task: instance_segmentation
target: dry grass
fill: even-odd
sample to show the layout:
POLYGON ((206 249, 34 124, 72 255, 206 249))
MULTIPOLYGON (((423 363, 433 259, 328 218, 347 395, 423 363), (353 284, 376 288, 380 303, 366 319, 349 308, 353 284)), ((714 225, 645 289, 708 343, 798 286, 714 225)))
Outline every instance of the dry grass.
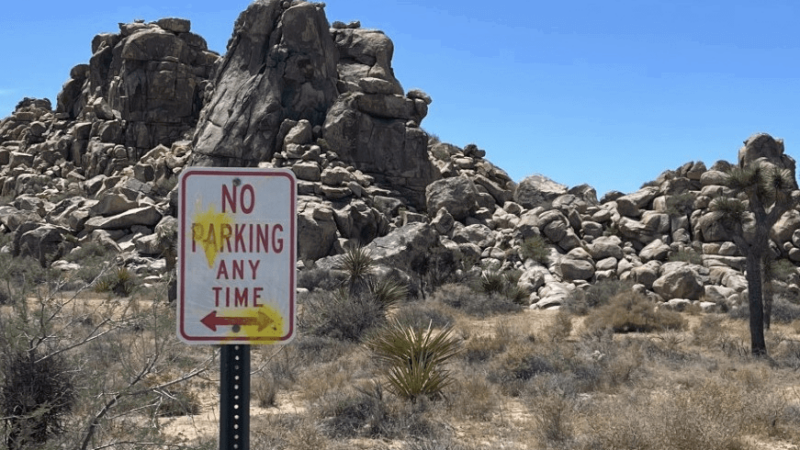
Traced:
MULTIPOLYGON (((438 331, 451 324, 464 350, 447 364, 453 381, 436 401, 420 395, 415 405, 389 392, 387 366, 377 362, 361 343, 333 333, 303 333, 287 347, 253 347, 251 448, 300 449, 358 449, 465 450, 494 448, 591 450, 616 448, 663 449, 787 449, 800 440, 800 321, 775 323, 767 336, 770 360, 751 359, 747 324, 728 315, 672 313, 665 320, 652 305, 619 291, 575 316, 563 311, 521 311, 487 301, 490 297, 450 286, 425 301, 399 303, 386 314, 409 326, 432 325, 438 331), (617 314, 629 322, 626 328, 615 324, 617 314)), ((82 298, 62 309, 63 320, 53 323, 49 332, 66 342, 87 333, 108 319, 118 327, 69 353, 76 369, 76 404, 64 419, 65 435, 52 439, 53 446, 74 441, 111 392, 121 391, 153 354, 160 354, 156 369, 142 380, 141 388, 157 387, 192 370, 214 353, 213 347, 185 347, 174 336, 174 307, 145 299, 123 300, 82 298)), ((164 388, 121 399, 95 438, 95 447, 121 441, 158 443, 161 447, 213 449, 218 423, 218 369, 212 365, 204 375, 164 388)), ((20 327, 14 307, 4 305, 3 323, 20 327)), ((28 302, 32 307, 50 304, 39 299, 28 302)), ((133 444, 117 448, 138 448, 133 444)))

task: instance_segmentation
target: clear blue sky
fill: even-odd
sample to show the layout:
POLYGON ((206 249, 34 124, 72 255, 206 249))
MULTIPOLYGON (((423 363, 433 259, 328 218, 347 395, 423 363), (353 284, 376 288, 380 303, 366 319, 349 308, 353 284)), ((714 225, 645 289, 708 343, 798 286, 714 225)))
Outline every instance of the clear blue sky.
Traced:
MULTIPOLYGON (((601 195, 610 189, 632 192, 664 170, 675 168, 688 161, 702 160, 708 165, 719 159, 734 161, 741 142, 754 132, 767 132, 786 141, 787 153, 796 156, 800 147, 800 1, 569 0, 554 2, 511 0, 500 2, 461 0, 330 0, 325 8, 329 22, 360 20, 363 27, 383 29, 395 42, 394 70, 405 89, 421 88, 434 98, 422 127, 459 146, 474 143, 487 151, 487 158, 518 180, 537 172, 570 186, 589 182, 601 195)), ((100 31, 117 31, 117 23, 171 16, 191 19, 193 31, 204 36, 212 49, 223 53, 237 15, 249 1, 165 0, 93 1, 27 1, 6 3, 0 16, 0 117, 6 117, 23 96, 47 97, 54 101, 72 66, 89 60, 91 38, 100 31)))

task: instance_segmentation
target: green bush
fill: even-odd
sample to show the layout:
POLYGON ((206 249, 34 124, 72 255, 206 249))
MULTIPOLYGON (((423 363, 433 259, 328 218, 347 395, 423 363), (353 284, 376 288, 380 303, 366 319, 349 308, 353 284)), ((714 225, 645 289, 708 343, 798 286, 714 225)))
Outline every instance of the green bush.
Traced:
POLYGON ((618 333, 662 331, 667 330, 680 330, 685 327, 686 322, 679 313, 663 308, 656 308, 656 304, 643 296, 630 291, 617 293, 608 304, 592 311, 583 323, 588 332, 600 329, 609 328, 618 333))
POLYGON ((622 281, 614 279, 609 279, 600 281, 589 286, 585 291, 578 289, 574 290, 567 299, 564 305, 565 309, 573 314, 582 315, 586 315, 590 310, 598 307, 607 304, 611 298, 621 292, 630 291, 633 284, 629 281, 622 281))
POLYGON ((298 321, 300 328, 315 336, 322 336, 342 340, 359 341, 366 332, 385 323, 386 319, 386 305, 376 301, 366 293, 351 295, 346 289, 342 288, 332 292, 325 292, 319 291, 312 293, 304 299, 304 310, 298 321))
POLYGON ((330 404, 324 406, 320 412, 327 418, 323 423, 323 429, 329 436, 338 438, 362 436, 375 437, 384 434, 383 428, 388 414, 387 407, 384 402, 382 395, 373 396, 362 393, 343 396, 330 404))
POLYGON ((315 268, 300 270, 297 275, 297 287, 304 288, 310 291, 318 290, 327 291, 332 291, 346 283, 346 276, 340 271, 332 271, 315 268))
POLYGON ((95 283, 94 288, 95 292, 102 293, 109 292, 121 297, 127 297, 132 295, 135 291, 139 283, 135 274, 131 272, 125 267, 121 267, 116 269, 109 274, 104 276, 95 283))
POLYGON ((364 344, 379 360, 389 364, 388 380, 391 391, 399 397, 414 402, 422 396, 432 399, 441 398, 443 389, 451 383, 449 372, 441 366, 460 352, 460 339, 451 335, 453 328, 448 326, 439 331, 435 331, 430 324, 427 329, 405 325, 394 318, 372 338, 364 344))
POLYGON ((375 268, 375 264, 368 250, 361 246, 352 246, 347 248, 341 259, 337 268, 344 271, 347 275, 347 283, 351 293, 355 293, 359 290, 364 288, 374 272, 375 268))
POLYGON ((549 246, 547 240, 540 235, 535 235, 535 236, 525 239, 520 248, 520 254, 524 260, 531 259, 543 265, 547 265, 549 262, 549 246))
POLYGON ((45 443, 50 437, 63 431, 64 419, 74 406, 76 396, 71 377, 72 371, 65 358, 58 355, 43 358, 36 351, 13 350, 8 349, 2 356, 3 366, 3 378, 0 387, 0 407, 7 426, 7 444, 9 449, 35 448, 33 444, 45 443))

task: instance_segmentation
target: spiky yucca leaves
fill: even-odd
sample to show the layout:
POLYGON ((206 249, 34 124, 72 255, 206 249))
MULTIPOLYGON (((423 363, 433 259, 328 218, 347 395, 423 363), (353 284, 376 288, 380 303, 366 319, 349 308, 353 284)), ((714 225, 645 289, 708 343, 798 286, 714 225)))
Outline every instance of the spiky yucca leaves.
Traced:
POLYGON ((366 284, 369 278, 373 274, 375 267, 375 263, 368 250, 362 246, 352 246, 347 248, 343 255, 338 268, 345 271, 347 275, 347 282, 352 294, 366 284))
POLYGON ((453 326, 447 326, 439 331, 434 330, 431 324, 425 329, 405 325, 395 319, 393 319, 371 339, 366 342, 366 347, 373 352, 378 359, 391 365, 388 375, 389 390, 397 396, 414 402, 422 395, 434 400, 443 396, 443 391, 452 381, 447 370, 441 366, 461 351, 460 340, 452 334, 453 326))
POLYGON ((758 163, 747 167, 734 167, 727 174, 726 186, 737 192, 743 192, 747 194, 749 198, 756 197, 763 203, 767 205, 780 201, 782 196, 788 196, 794 186, 791 175, 791 172, 787 169, 782 169, 774 165, 766 163, 758 163))
POLYGON ((510 271, 502 272, 498 270, 487 270, 482 273, 480 278, 475 281, 473 288, 477 291, 490 295, 494 294, 498 294, 503 296, 517 304, 524 304, 528 297, 523 290, 518 287, 518 283, 520 272, 510 271))
POLYGON ((376 265, 369 251, 361 246, 352 246, 347 249, 342 258, 339 265, 340 270, 345 271, 350 294, 355 295, 367 293, 385 309, 404 299, 408 296, 408 289, 401 283, 392 279, 382 278, 376 281, 374 278, 376 265))
POLYGON ((502 294, 505 290, 507 280, 504 276, 503 273, 497 270, 485 270, 482 274, 479 280, 478 279, 480 291, 488 294, 497 293, 502 294))
POLYGON ((737 198, 723 197, 716 198, 710 203, 709 208, 712 211, 716 211, 722 213, 723 220, 729 221, 731 225, 740 224, 745 219, 747 210, 747 205, 741 200, 737 198))
POLYGON ((386 278, 381 279, 370 283, 369 291, 373 299, 385 308, 388 308, 405 299, 408 295, 408 290, 405 286, 394 280, 386 278))

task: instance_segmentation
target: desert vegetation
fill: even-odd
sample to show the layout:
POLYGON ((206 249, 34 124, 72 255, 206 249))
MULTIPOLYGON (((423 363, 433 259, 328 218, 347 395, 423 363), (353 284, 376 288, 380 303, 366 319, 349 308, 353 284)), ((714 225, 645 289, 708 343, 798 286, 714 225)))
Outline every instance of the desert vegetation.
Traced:
MULTIPOLYGON (((726 314, 668 310, 637 293, 629 282, 598 282, 574 293, 559 310, 529 310, 484 283, 491 270, 469 272, 460 283, 437 285, 429 295, 415 295, 397 279, 386 294, 369 253, 354 246, 328 278, 311 270, 302 277, 298 339, 285 347, 253 346, 251 448, 303 449, 332 448, 475 449, 483 448, 556 449, 638 448, 647 449, 739 449, 774 448, 800 439, 800 397, 795 376, 800 367, 800 301, 782 292, 777 297, 773 326, 765 334, 770 358, 751 356, 747 313, 737 310, 726 314)), ((216 448, 218 370, 217 349, 179 344, 174 331, 174 309, 165 299, 166 283, 151 286, 107 263, 98 263, 93 281, 80 283, 24 260, 7 258, 2 311, 2 378, 0 384, 6 449, 48 448, 216 448), (131 290, 97 288, 130 281, 131 290)))

